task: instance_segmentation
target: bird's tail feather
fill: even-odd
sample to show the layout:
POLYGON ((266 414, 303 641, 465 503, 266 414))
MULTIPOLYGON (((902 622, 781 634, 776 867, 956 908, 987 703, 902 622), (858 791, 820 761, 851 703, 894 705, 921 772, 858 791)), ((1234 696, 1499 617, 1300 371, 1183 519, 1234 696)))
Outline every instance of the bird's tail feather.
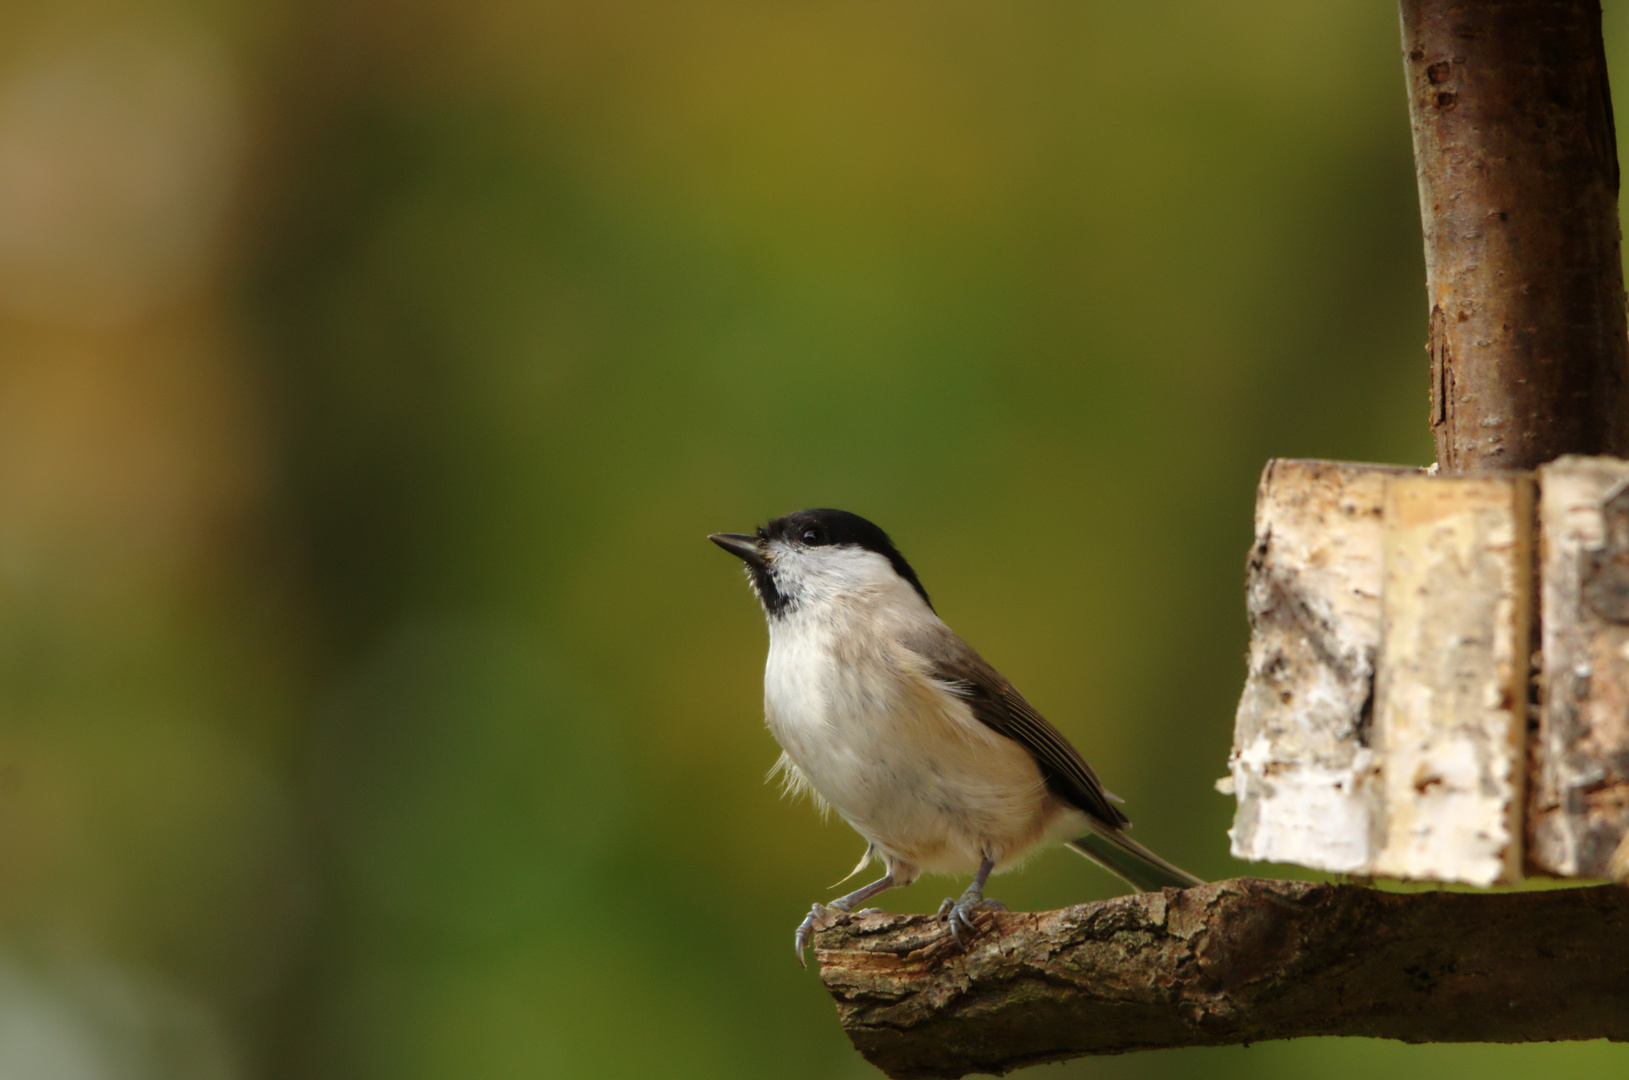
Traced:
POLYGON ((1068 846, 1091 861, 1126 881, 1140 891, 1152 891, 1167 887, 1186 888, 1203 884, 1203 880, 1177 867, 1125 835, 1121 830, 1106 827, 1069 842, 1068 846))

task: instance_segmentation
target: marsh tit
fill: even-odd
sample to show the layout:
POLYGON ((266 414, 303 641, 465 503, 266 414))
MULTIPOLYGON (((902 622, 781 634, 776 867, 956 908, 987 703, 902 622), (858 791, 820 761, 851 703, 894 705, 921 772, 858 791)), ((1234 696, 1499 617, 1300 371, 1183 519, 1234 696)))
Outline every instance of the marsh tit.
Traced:
POLYGON ((881 878, 827 905, 815 904, 794 935, 800 964, 812 931, 886 889, 911 884, 921 873, 973 873, 973 881, 958 900, 946 900, 939 912, 958 941, 974 931, 979 909, 1000 906, 982 895, 989 874, 1015 865, 1041 845, 1062 842, 1142 891, 1203 883, 1127 837, 1127 818, 1079 752, 1003 677, 939 618, 919 578, 882 529, 854 513, 814 508, 788 514, 749 534, 714 534, 708 539, 744 561, 750 583, 766 614, 770 636, 765 676, 765 718, 783 752, 777 765, 789 787, 833 808, 869 844, 854 875, 877 856, 887 870, 881 878))

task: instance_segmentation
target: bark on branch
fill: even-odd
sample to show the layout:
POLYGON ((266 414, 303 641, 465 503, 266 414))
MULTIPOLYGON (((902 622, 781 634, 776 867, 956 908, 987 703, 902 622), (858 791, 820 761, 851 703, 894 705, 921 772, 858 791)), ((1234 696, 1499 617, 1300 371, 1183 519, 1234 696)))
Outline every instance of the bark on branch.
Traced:
POLYGON ((988 914, 981 937, 964 952, 932 916, 872 914, 822 932, 815 938, 821 973, 851 1040, 866 1058, 891 1077, 957 1077, 971 1072, 1002 1073, 1022 1066, 1083 1055, 1162 1047, 1235 1044, 1311 1035, 1371 1036, 1414 1042, 1629 1039, 1629 890, 1615 885, 1526 893, 1387 893, 1357 886, 1237 878, 1188 890, 1128 896, 1051 912, 988 914))
POLYGON ((1428 278, 1432 380, 1431 424, 1443 472, 1533 468, 1564 453, 1629 456, 1629 359, 1617 209, 1619 170, 1598 0, 1401 0, 1403 41, 1428 278))

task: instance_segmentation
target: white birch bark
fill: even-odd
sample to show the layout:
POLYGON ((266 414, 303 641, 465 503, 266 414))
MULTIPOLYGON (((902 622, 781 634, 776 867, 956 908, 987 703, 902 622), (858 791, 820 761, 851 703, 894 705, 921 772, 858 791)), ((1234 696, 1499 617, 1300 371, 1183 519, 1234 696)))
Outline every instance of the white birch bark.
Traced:
POLYGON ((1395 477, 1387 483, 1385 564, 1381 645, 1377 667, 1375 734, 1382 762, 1385 839, 1371 870, 1377 876, 1489 884, 1519 880, 1521 874, 1528 670, 1531 641, 1532 483, 1526 473, 1472 477, 1395 477))
POLYGON ((1248 563, 1247 604, 1252 632, 1246 683, 1237 712, 1229 772, 1238 807, 1230 834, 1233 855, 1241 859, 1288 863, 1336 872, 1364 872, 1372 861, 1379 836, 1379 791, 1369 736, 1375 658, 1380 638, 1384 484, 1389 477, 1412 475, 1416 469, 1325 461, 1276 460, 1268 462, 1258 488, 1254 543, 1248 563))
MULTIPOLYGON (((1603 504, 1629 480, 1629 463, 1614 458, 1565 456, 1540 468, 1542 557, 1541 617, 1543 648, 1540 719, 1535 742, 1529 817, 1532 845, 1529 860, 1536 869, 1566 877, 1623 876, 1629 866, 1611 861, 1629 833, 1629 634, 1625 606, 1615 600, 1629 579, 1621 541, 1614 542, 1603 504)), ((1614 500, 1621 521, 1626 496, 1614 500)))

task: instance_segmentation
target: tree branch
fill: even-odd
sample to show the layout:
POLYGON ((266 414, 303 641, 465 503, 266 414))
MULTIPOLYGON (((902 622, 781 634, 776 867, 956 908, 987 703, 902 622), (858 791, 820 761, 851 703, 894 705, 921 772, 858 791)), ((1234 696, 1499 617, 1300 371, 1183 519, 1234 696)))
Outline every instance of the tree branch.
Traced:
POLYGON ((1044 913, 987 913, 980 938, 964 953, 933 916, 871 914, 816 935, 822 980, 834 997, 844 1029, 864 1056, 891 1077, 957 1077, 1079 1056, 1166 1047, 1234 1044, 1312 1035, 1372 1036, 1411 1041, 1515 1042, 1605 1038, 1629 1042, 1629 890, 1615 885, 1524 893, 1388 893, 1357 886, 1237 878, 1187 890, 1135 895, 1044 913))
POLYGON ((1533 468, 1564 453, 1629 455, 1629 342, 1626 331, 1618 210, 1619 167, 1598 0, 1401 0, 1403 43, 1425 245, 1432 363, 1432 427, 1443 472, 1533 468))

